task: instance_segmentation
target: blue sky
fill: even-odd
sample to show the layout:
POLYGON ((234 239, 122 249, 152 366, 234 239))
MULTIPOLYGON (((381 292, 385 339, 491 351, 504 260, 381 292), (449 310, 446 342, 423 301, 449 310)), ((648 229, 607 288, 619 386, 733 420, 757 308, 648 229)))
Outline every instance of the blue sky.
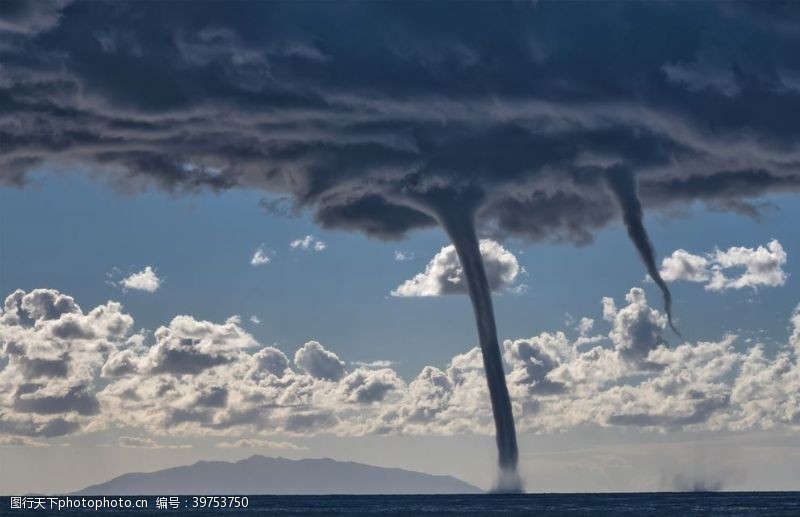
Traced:
MULTIPOLYGON (((289 354, 307 340, 316 339, 348 361, 391 360, 405 377, 415 376, 424 365, 445 365, 453 356, 477 344, 467 297, 454 295, 434 298, 392 298, 388 292, 415 274, 448 242, 440 229, 419 231, 405 240, 386 242, 340 231, 323 231, 306 217, 286 218, 267 214, 259 205, 261 193, 242 191, 176 197, 160 192, 122 194, 75 171, 53 174, 28 189, 1 189, 2 239, 0 282, 6 295, 15 289, 54 288, 71 295, 86 309, 111 299, 121 301, 139 328, 154 330, 181 313, 220 323, 235 313, 262 344, 275 344, 289 354), (126 291, 108 284, 106 276, 118 267, 117 279, 152 265, 163 282, 158 292, 126 291), (328 244, 323 252, 292 250, 288 243, 310 233, 328 244), (269 264, 254 268, 248 261, 260 244, 274 253, 269 264), (415 259, 399 262, 394 260, 395 250, 413 251, 415 259), (247 321, 252 314, 262 321, 258 326, 247 321)), ((679 327, 689 340, 715 340, 726 332, 759 333, 770 342, 784 343, 788 333, 786 322, 798 299, 794 276, 799 267, 795 220, 800 220, 800 202, 792 196, 775 196, 760 222, 735 214, 712 213, 697 205, 680 214, 647 214, 651 237, 662 257, 681 247, 696 254, 736 246, 757 247, 776 237, 786 250, 789 281, 782 287, 706 292, 700 283, 672 283, 679 327)), ((600 231, 591 245, 529 243, 513 240, 505 244, 527 271, 528 292, 495 296, 500 339, 514 339, 565 328, 566 315, 592 317, 602 326, 600 299, 606 295, 619 299, 633 286, 644 286, 654 306, 659 307, 656 286, 643 280, 646 275, 620 223, 600 231)))

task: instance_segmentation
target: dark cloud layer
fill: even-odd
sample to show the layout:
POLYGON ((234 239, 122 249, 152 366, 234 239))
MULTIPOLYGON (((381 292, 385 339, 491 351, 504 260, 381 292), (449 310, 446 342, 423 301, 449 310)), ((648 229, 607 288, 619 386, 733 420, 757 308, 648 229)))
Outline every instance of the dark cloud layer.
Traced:
POLYGON ((732 3, 446 3, 193 3, 191 10, 179 3, 59 2, 31 5, 5 2, 0 25, 0 104, 0 177, 5 184, 23 185, 36 167, 85 165, 124 189, 162 188, 172 190, 251 188, 291 197, 297 208, 311 209, 323 226, 358 230, 383 238, 399 238, 412 229, 434 225, 433 218, 405 199, 436 190, 478 189, 483 192, 481 224, 499 234, 582 243, 620 212, 602 181, 608 168, 623 165, 636 176, 644 209, 700 200, 718 208, 756 215, 760 205, 750 200, 771 191, 797 190, 800 184, 798 148, 800 100, 800 17, 794 4, 732 3))

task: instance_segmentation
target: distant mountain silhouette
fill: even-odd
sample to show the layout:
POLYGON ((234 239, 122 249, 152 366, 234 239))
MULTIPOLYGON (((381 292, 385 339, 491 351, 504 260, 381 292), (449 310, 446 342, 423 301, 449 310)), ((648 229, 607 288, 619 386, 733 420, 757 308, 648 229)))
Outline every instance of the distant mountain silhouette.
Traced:
POLYGON ((309 494, 387 494, 480 493, 480 489, 454 477, 433 475, 393 468, 385 468, 350 462, 341 462, 326 458, 295 460, 255 456, 234 463, 221 461, 200 461, 192 465, 171 468, 149 473, 131 473, 122 475, 104 483, 93 485, 75 493, 75 495, 155 495, 186 494, 212 495, 309 494))

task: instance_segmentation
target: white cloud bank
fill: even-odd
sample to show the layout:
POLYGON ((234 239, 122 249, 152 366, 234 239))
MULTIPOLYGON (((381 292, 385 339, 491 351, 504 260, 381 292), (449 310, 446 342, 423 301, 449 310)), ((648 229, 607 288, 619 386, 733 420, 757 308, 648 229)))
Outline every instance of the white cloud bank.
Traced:
MULTIPOLYGON (((427 366, 408 382, 386 364, 348 366, 334 353, 315 340, 302 345, 291 361, 283 351, 261 344, 241 327, 238 317, 217 324, 182 314, 150 335, 131 333, 133 319, 113 300, 86 312, 71 297, 47 288, 29 292, 18 290, 8 296, 0 314, 0 444, 40 444, 59 436, 112 429, 131 431, 146 437, 217 436, 230 447, 269 446, 264 440, 270 435, 402 433, 413 434, 492 433, 493 427, 480 353, 477 347, 454 357, 445 368, 427 366)), ((656 430, 682 429, 701 430, 800 429, 800 305, 791 316, 792 333, 785 347, 770 355, 761 344, 737 343, 735 335, 727 335, 717 341, 671 346, 664 340, 665 315, 648 305, 643 289, 633 288, 621 306, 608 297, 602 301, 602 316, 612 327, 608 334, 589 335, 593 326, 584 320, 573 340, 564 332, 545 333, 502 343, 515 415, 521 432, 555 432, 584 425, 629 426, 656 430)), ((126 446, 147 447, 159 443, 126 439, 126 446)))
POLYGON ((305 236, 294 240, 290 242, 290 247, 293 249, 312 250, 318 252, 324 251, 327 247, 325 243, 312 235, 307 235, 305 236))
POLYGON ((711 291, 724 291, 729 289, 756 288, 762 286, 776 287, 784 285, 788 275, 782 269, 787 260, 787 254, 778 240, 772 240, 766 246, 760 246, 756 248, 732 247, 724 251, 719 250, 703 255, 695 255, 682 249, 677 250, 663 260, 660 272, 665 281, 670 282, 681 280, 706 284, 705 289, 711 291))
MULTIPOLYGON (((467 288, 462 269, 454 245, 449 245, 442 248, 426 266, 425 271, 416 275, 393 290, 390 294, 396 297, 429 297, 453 294, 467 294, 467 288)), ((525 284, 515 284, 524 270, 519 264, 517 258, 500 244, 492 240, 484 239, 480 241, 480 250, 490 288, 494 293, 509 290, 518 292, 525 291, 525 284)))
POLYGON ((122 279, 121 284, 124 290, 139 290, 152 293, 159 289, 161 281, 154 270, 151 266, 146 266, 144 270, 134 273, 127 277, 122 279))

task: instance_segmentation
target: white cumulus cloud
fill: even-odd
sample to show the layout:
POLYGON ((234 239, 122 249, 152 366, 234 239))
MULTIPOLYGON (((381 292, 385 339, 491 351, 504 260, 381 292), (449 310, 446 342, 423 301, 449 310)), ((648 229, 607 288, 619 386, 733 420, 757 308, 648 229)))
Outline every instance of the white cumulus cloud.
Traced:
POLYGON ((161 280, 151 266, 146 266, 144 270, 132 274, 121 281, 123 290, 139 290, 153 293, 158 290, 161 284, 161 280))
MULTIPOLYGON (((442 248, 426 266, 425 271, 418 274, 403 283, 391 292, 391 296, 402 297, 426 297, 467 293, 466 281, 454 246, 450 245, 442 248)), ((480 243, 480 250, 483 260, 489 285, 492 291, 497 292, 508 290, 515 292, 523 292, 525 288, 524 284, 515 284, 524 270, 519 264, 517 258, 499 243, 488 239, 482 239, 480 243)))
POLYGON ((714 255, 713 277, 706 288, 712 290, 739 289, 748 287, 767 286, 773 287, 783 285, 788 277, 781 267, 787 262, 787 255, 778 240, 772 240, 767 245, 756 248, 732 247, 725 251, 716 251, 714 255), (732 268, 744 268, 743 272, 737 276, 729 277, 725 275, 723 271, 732 268))
POLYGON ((680 280, 701 283, 705 283, 705 289, 711 291, 724 291, 729 289, 756 288, 762 286, 776 287, 784 285, 788 276, 782 268, 787 260, 787 254, 778 240, 772 240, 765 246, 760 246, 756 248, 734 247, 701 255, 696 255, 682 249, 677 250, 663 260, 660 272, 665 281, 671 282, 680 280))
POLYGON ((678 249, 670 256, 663 259, 660 271, 662 278, 667 282, 673 282, 679 280, 694 282, 704 282, 710 279, 710 275, 709 266, 711 262, 709 258, 699 255, 692 254, 682 249, 678 249))

